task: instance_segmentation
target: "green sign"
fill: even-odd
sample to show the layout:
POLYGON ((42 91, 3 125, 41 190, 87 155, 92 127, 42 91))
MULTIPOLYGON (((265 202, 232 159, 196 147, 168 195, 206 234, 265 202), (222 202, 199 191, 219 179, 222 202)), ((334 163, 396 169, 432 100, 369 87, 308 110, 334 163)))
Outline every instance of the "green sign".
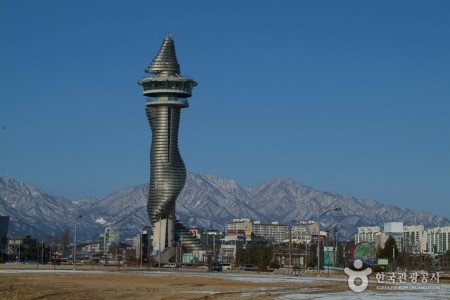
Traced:
POLYGON ((389 263, 387 258, 378 258, 377 263, 379 265, 388 265, 389 263))
POLYGON ((335 255, 334 248, 332 247, 324 247, 324 266, 326 267, 330 267, 335 265, 335 255))

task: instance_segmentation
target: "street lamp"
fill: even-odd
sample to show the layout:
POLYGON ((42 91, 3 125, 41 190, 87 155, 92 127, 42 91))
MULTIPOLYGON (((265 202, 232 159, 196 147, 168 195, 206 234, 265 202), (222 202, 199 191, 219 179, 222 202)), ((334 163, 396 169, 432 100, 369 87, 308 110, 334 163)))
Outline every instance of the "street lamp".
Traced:
POLYGON ((177 232, 176 233, 177 237, 178 235, 178 241, 173 241, 173 245, 174 244, 176 248, 175 255, 176 262, 176 266, 178 266, 178 269, 181 269, 182 261, 182 234, 177 232))
POLYGON ((81 219, 82 215, 78 215, 75 220, 74 233, 74 241, 73 258, 73 270, 77 269, 76 268, 76 260, 77 236, 77 223, 78 219, 81 219))
POLYGON ((325 214, 332 211, 339 211, 342 209, 339 207, 332 209, 326 211, 322 213, 320 213, 320 207, 319 210, 319 214, 317 218, 318 229, 317 242, 317 276, 320 277, 320 217, 325 214))
POLYGON ((160 271, 161 265, 161 231, 162 223, 161 225, 162 221, 162 214, 160 214, 159 217, 159 239, 158 244, 159 244, 158 248, 159 246, 158 261, 158 271, 160 271))
POLYGON ((179 238, 178 242, 177 243, 177 247, 181 248, 180 249, 180 260, 178 261, 179 265, 178 263, 178 269, 181 269, 181 265, 183 262, 183 236, 181 234, 177 233, 179 238))
POLYGON ((143 253, 143 248, 142 250, 143 242, 143 230, 141 227, 140 232, 140 268, 142 271, 143 265, 143 257, 142 259, 143 253))
POLYGON ((179 247, 180 256, 179 259, 179 269, 181 269, 181 266, 183 262, 183 256, 182 235, 179 235, 179 243, 178 241, 179 247))
POLYGON ((222 233, 220 232, 209 232, 206 234, 214 236, 213 237, 213 248, 214 258, 213 262, 216 262, 216 249, 215 236, 218 235, 220 236, 222 233))

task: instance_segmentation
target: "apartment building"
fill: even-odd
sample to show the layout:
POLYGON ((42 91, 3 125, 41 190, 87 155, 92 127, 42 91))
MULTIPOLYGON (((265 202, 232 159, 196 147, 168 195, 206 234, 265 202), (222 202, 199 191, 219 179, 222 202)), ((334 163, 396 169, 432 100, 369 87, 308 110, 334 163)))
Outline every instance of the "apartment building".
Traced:
POLYGON ((395 239, 397 247, 399 251, 406 251, 412 254, 418 254, 425 251, 427 242, 427 233, 424 229, 424 225, 416 225, 404 226, 402 222, 385 222, 383 232, 379 226, 365 227, 359 227, 358 231, 355 235, 355 244, 362 242, 368 242, 374 245, 374 246, 383 248, 386 241, 391 236, 395 239))
POLYGON ((371 227, 358 227, 358 231, 355 235, 355 244, 357 244, 361 242, 368 242, 372 244, 373 246, 377 247, 378 245, 379 238, 382 234, 380 226, 373 226, 371 227))
POLYGON ((426 233, 423 225, 413 225, 409 226, 403 226, 403 246, 404 250, 410 253, 417 254, 422 253, 426 248, 426 233))
POLYGON ((284 240, 289 238, 289 229, 287 225, 282 225, 277 222, 272 222, 268 224, 261 223, 260 221, 254 221, 252 225, 252 232, 253 236, 258 237, 262 237, 265 239, 270 240, 277 243, 281 243, 284 240))
POLYGON ((114 245, 118 244, 118 243, 120 239, 120 233, 118 230, 111 228, 113 227, 108 226, 107 228, 106 226, 104 233, 100 235, 100 242, 99 240, 100 251, 104 253, 108 253, 108 250, 109 252, 111 246, 114 245))
POLYGON ((443 254, 450 250, 450 225, 445 227, 437 227, 430 229, 426 230, 427 237, 426 248, 426 252, 430 254, 434 253, 435 254, 443 254))
POLYGON ((295 224, 291 229, 291 238, 293 243, 307 243, 311 242, 313 233, 317 235, 317 228, 313 228, 315 222, 309 221, 305 222, 303 222, 295 224))

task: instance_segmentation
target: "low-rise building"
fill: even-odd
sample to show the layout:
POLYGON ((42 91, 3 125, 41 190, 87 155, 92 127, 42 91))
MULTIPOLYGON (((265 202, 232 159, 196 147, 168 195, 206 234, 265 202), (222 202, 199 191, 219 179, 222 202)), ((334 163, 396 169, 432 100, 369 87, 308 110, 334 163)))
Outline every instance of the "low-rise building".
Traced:
POLYGON ((188 230, 192 237, 194 237, 198 239, 201 239, 201 235, 203 232, 204 231, 200 228, 192 227, 191 226, 188 230))
POLYGON ((249 219, 245 218, 240 218, 242 219, 235 219, 234 218, 232 222, 226 224, 225 232, 229 232, 227 231, 243 230, 245 233, 245 237, 246 241, 250 241, 251 240, 252 232, 252 225, 249 219))

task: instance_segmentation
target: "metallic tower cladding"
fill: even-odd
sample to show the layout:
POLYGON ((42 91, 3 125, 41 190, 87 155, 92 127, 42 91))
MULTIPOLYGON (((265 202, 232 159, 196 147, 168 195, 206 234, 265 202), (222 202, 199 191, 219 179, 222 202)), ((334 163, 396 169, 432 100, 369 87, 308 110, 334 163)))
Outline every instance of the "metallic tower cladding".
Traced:
POLYGON ((150 156, 150 186, 147 207, 148 214, 153 226, 153 249, 163 250, 173 245, 175 229, 175 202, 186 181, 186 169, 178 149, 178 134, 181 108, 189 107, 187 99, 192 95, 192 89, 198 84, 194 81, 181 76, 179 65, 177 61, 174 42, 169 34, 164 40, 160 49, 155 58, 145 71, 154 75, 138 81, 143 88, 143 95, 149 98, 146 104, 146 112, 152 131, 152 140, 150 156))

